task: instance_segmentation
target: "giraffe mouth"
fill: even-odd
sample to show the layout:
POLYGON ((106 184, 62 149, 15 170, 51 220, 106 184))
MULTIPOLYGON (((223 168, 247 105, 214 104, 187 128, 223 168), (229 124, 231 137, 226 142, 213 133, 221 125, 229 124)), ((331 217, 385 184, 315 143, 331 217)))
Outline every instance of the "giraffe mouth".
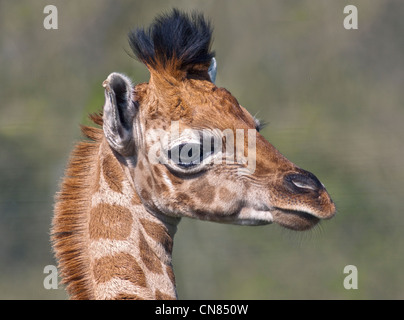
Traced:
POLYGON ((277 223, 283 227, 297 231, 301 231, 308 230, 315 226, 321 219, 306 211, 294 210, 290 209, 286 209, 278 207, 274 207, 272 212, 273 216, 273 222, 277 223))

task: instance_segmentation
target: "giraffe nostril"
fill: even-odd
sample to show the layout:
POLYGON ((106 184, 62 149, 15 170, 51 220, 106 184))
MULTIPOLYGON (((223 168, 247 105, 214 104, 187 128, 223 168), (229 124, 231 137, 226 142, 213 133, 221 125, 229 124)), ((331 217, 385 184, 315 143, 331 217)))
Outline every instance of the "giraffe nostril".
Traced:
POLYGON ((307 189, 316 190, 311 184, 307 184, 303 183, 300 181, 298 181, 292 180, 292 183, 299 188, 307 189))
POLYGON ((294 191, 301 192, 315 191, 319 191, 324 188, 323 187, 323 186, 316 176, 309 172, 305 171, 302 170, 301 173, 296 173, 290 174, 285 176, 284 181, 287 186, 294 191))

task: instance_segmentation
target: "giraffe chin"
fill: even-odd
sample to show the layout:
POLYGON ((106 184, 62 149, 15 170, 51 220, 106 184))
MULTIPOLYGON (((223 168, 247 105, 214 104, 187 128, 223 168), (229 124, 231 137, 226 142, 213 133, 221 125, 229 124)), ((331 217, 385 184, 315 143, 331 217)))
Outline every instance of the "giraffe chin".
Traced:
POLYGON ((232 221, 233 224, 251 226, 256 226, 270 224, 273 222, 273 216, 270 211, 266 210, 257 210, 253 208, 247 207, 245 207, 240 210, 240 212, 237 216, 236 220, 232 221))
POLYGON ((289 229, 296 231, 303 231, 308 230, 317 225, 320 220, 319 218, 315 216, 310 213, 303 211, 284 209, 277 207, 272 210, 273 217, 273 221, 283 227, 289 229))

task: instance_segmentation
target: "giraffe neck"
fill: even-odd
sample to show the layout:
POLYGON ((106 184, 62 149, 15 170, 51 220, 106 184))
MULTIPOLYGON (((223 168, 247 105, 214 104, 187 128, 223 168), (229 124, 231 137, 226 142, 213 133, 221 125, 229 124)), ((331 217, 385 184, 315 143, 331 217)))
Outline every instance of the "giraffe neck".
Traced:
POLYGON ((73 299, 176 299, 176 293, 174 276, 171 261, 173 238, 178 220, 170 220, 148 212, 142 204, 137 194, 125 173, 123 165, 115 158, 106 141, 102 139, 94 144, 86 143, 93 150, 84 156, 79 154, 85 147, 78 146, 72 158, 66 176, 74 176, 77 178, 65 178, 56 207, 57 214, 53 223, 53 238, 56 255, 59 261, 63 282, 67 284, 67 289, 73 299), (81 197, 72 197, 71 192, 81 193, 81 197), (73 168, 78 163, 82 164, 80 168, 73 168))

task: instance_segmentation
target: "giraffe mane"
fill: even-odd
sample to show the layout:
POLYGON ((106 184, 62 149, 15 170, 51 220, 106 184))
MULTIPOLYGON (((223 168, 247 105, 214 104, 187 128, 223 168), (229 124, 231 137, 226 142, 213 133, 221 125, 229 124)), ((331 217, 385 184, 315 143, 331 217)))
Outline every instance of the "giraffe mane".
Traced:
POLYGON ((161 73, 168 72, 176 78, 198 74, 207 73, 211 60, 214 56, 214 52, 210 50, 212 35, 212 28, 209 22, 200 14, 195 12, 189 15, 174 8, 171 13, 162 15, 156 18, 148 29, 138 28, 131 31, 128 36, 131 48, 136 58, 148 66, 151 71, 155 70, 161 73))
MULTIPOLYGON (((86 212, 90 206, 88 197, 86 195, 91 187, 91 174, 95 163, 94 159, 98 154, 99 146, 103 138, 103 134, 102 129, 94 127, 82 126, 82 134, 90 140, 79 142, 76 146, 71 155, 60 190, 56 195, 55 210, 55 214, 52 222, 51 239, 56 258, 58 261, 62 284, 67 284, 66 289, 72 299, 93 299, 92 294, 92 283, 88 268, 89 262, 88 255, 84 252, 87 230, 85 230, 87 216, 86 212)), ((101 114, 94 114, 89 117, 96 125, 102 125, 102 118, 101 114)))

